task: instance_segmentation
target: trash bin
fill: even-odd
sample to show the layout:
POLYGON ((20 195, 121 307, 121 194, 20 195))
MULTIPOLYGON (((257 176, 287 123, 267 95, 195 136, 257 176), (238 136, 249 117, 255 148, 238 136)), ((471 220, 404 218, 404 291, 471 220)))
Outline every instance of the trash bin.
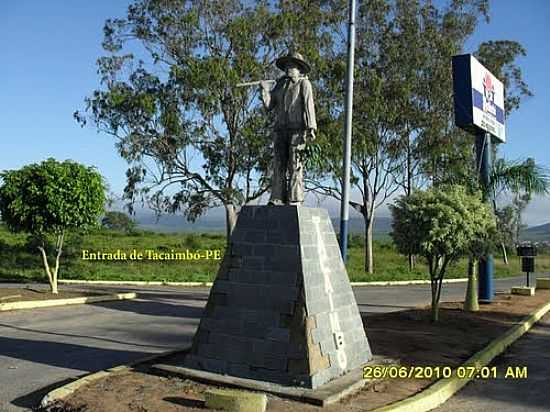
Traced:
POLYGON ((521 259, 521 263, 522 271, 526 273, 527 279, 527 285, 529 288, 529 274, 535 272, 535 258, 537 254, 536 246, 532 245, 521 245, 516 248, 517 250, 517 254, 521 259))

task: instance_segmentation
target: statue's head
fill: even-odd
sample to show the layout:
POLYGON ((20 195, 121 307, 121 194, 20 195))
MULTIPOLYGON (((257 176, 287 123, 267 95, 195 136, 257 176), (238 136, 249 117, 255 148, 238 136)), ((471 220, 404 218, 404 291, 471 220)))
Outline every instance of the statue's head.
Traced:
POLYGON ((299 66, 292 62, 288 62, 285 67, 285 72, 289 77, 293 78, 297 78, 304 73, 301 72, 301 71, 299 66))
POLYGON ((301 74, 305 75, 309 72, 311 68, 304 59, 302 55, 298 53, 293 52, 281 57, 277 59, 276 64, 277 67, 285 72, 288 76, 292 77, 296 77, 301 74))

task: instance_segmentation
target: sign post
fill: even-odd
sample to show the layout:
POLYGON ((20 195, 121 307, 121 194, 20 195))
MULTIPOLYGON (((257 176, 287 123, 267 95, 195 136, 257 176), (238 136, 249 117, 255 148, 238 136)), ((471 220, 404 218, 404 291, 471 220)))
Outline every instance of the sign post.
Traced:
MULTIPOLYGON (((490 177, 492 166, 491 161, 492 147, 491 142, 493 138, 500 143, 505 143, 504 92, 504 85, 469 53, 452 57, 454 99, 455 125, 473 134, 476 138, 476 162, 483 191, 484 201, 492 203, 492 195, 490 177)), ((480 258, 479 267, 479 301, 490 303, 494 297, 493 274, 493 256, 489 254, 480 258)))
MULTIPOLYGON (((490 173, 492 166, 491 134, 481 130, 476 134, 476 164, 478 165, 479 175, 483 190, 484 201, 492 204, 492 192, 490 189, 490 173)), ((478 301, 482 302, 491 302, 494 296, 494 264, 492 254, 488 254, 480 258, 479 263, 478 301)))

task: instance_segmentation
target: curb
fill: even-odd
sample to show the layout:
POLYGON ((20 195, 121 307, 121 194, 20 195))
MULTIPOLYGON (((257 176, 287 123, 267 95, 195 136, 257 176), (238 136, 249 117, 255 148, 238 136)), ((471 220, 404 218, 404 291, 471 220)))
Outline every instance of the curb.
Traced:
POLYGON ((130 292, 132 293, 119 293, 107 295, 61 299, 40 300, 34 301, 23 301, 4 303, 0 303, 0 312, 6 311, 26 309, 31 309, 49 307, 70 305, 77 304, 86 304, 109 301, 133 299, 137 297, 136 293, 130 292))
MULTIPOLYGON (((387 412, 391 411, 408 412, 423 412, 431 410, 441 405, 450 398, 469 382, 474 379, 470 378, 459 379, 454 372, 452 377, 440 379, 418 394, 392 404, 377 409, 372 412, 387 412)), ((518 324, 510 329, 494 340, 486 347, 472 356, 459 367, 472 367, 480 368, 488 365, 490 362, 524 334, 539 320, 550 310, 550 302, 549 302, 527 316, 518 324)))
MULTIPOLYGON (((432 282, 429 280, 406 280, 404 281, 382 281, 360 282, 351 282, 351 286, 390 286, 411 285, 420 285, 429 284, 432 282)), ((443 283, 454 283, 467 282, 469 278, 458 278, 454 279, 443 279, 443 283)))
POLYGON ((550 289, 550 278, 536 278, 536 288, 539 289, 550 289))
MULTIPOLYGON (((198 287, 211 287, 214 282, 179 282, 157 281, 112 281, 90 280, 59 280, 59 283, 68 284, 104 285, 117 285, 140 286, 175 286, 198 287)), ((360 282, 350 282, 352 286, 358 287, 371 286, 389 286, 412 285, 417 285, 430 284, 430 280, 407 280, 403 281, 382 281, 360 282)), ((442 283, 454 283, 467 282, 468 278, 458 278, 454 279, 444 279, 442 283)))
POLYGON ((61 284, 74 284, 97 285, 117 285, 140 286, 176 286, 199 287, 211 287, 213 284, 213 282, 177 282, 155 281, 125 281, 81 280, 76 280, 69 279, 65 280, 59 280, 58 283, 61 284))
POLYGON ((117 366, 96 372, 77 379, 70 383, 64 385, 47 393, 42 399, 39 406, 42 408, 46 408, 53 403, 60 401, 67 397, 83 386, 99 379, 110 375, 117 372, 121 372, 129 370, 136 365, 154 360, 180 352, 188 350, 189 346, 184 348, 173 350, 151 355, 126 364, 117 366))

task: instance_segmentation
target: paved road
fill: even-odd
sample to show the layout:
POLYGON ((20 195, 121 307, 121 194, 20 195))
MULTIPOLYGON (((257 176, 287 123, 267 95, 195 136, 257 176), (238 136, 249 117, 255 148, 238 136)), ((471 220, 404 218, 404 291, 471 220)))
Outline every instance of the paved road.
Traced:
MULTIPOLYGON (((189 289, 169 287, 155 287, 144 289, 128 287, 116 290, 138 291, 141 298, 132 301, 110 302, 86 305, 0 313, 0 412, 23 411, 35 406, 44 394, 71 378, 134 360, 147 355, 185 346, 190 343, 208 296, 208 288, 189 289)), ((355 292, 361 311, 367 314, 406 309, 421 304, 429 304, 430 292, 428 285, 372 287, 355 288, 355 292)), ((465 282, 444 285, 442 300, 459 300, 464 298, 465 282)), ((497 281, 497 289, 508 289, 513 285, 523 282, 522 278, 497 281)))
POLYGON ((434 411, 445 412, 517 412, 538 412, 550 410, 550 314, 548 314, 524 336, 516 342, 502 355, 496 359, 491 365, 497 367, 498 374, 496 379, 477 381, 471 382, 456 395, 434 411), (505 379, 504 376, 509 367, 519 367, 527 367, 527 379, 505 379))

